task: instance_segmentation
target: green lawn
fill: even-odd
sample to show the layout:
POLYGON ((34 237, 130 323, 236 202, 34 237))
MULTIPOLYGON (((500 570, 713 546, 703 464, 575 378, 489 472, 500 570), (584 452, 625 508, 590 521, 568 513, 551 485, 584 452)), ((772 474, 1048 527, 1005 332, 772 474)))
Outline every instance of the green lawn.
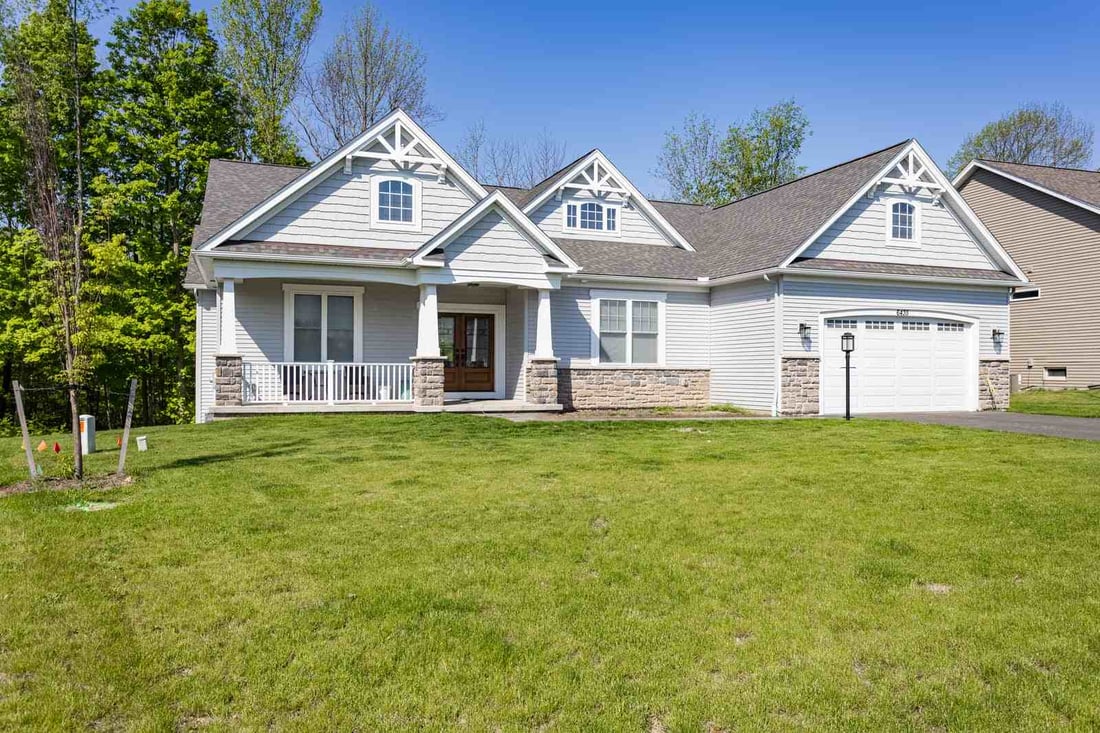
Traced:
POLYGON ((1100 390, 1030 390, 1012 395, 1010 406, 1011 412, 1060 415, 1078 417, 1100 418, 1100 390))
MULTIPOLYGON (((514 424, 477 417, 332 415, 258 419, 148 431, 151 451, 133 454, 134 485, 94 495, 51 492, 0 498, 0 729, 128 729, 589 730, 925 729, 956 730, 1095 729, 1100 723, 1100 456, 1096 443, 900 423, 828 420, 514 424), (104 512, 61 511, 86 499, 119 503, 104 512)), ((0 484, 21 478, 19 440, 3 439, 0 484)), ((103 470, 117 459, 113 449, 90 462, 103 470)))

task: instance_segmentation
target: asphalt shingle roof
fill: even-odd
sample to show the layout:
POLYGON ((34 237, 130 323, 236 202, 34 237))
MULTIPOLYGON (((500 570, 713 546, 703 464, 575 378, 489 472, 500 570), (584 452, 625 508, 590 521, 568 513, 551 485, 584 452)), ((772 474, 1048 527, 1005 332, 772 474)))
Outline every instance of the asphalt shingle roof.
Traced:
MULTIPOLYGON (((903 142, 718 208, 662 201, 651 201, 656 210, 672 224, 697 251, 689 252, 675 247, 617 241, 570 239, 556 239, 565 252, 582 266, 582 273, 675 279, 716 278, 774 268, 783 262, 910 142, 903 142)), ((211 161, 201 224, 196 228, 193 243, 199 245, 308 170, 300 167, 262 165, 222 160, 211 161)), ((268 242, 229 242, 218 249, 291 255, 311 255, 398 260, 410 254, 404 250, 364 249, 329 245, 268 242)), ((1014 279, 1005 273, 939 268, 934 272, 918 273, 899 265, 871 266, 864 262, 823 267, 872 272, 1014 279)), ((560 170, 531 189, 486 185, 488 191, 499 190, 521 208, 560 177, 560 170)), ((197 268, 188 268, 188 283, 198 276, 197 268)), ((575 165, 585 154, 562 169, 575 165)))
POLYGON ((1027 181, 1068 197, 1095 207, 1100 207, 1100 171, 1053 167, 1012 163, 981 159, 980 163, 988 167, 1027 181))

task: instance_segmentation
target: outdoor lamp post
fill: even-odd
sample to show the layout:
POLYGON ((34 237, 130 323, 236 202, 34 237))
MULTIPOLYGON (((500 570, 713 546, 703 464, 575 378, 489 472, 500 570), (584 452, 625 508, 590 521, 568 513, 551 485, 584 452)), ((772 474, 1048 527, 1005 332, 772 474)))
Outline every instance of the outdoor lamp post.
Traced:
POLYGON ((846 403, 845 414, 845 419, 850 421, 851 417, 850 406, 850 371, 851 367, 850 362, 851 353, 855 347, 855 337, 853 333, 849 332, 845 332, 841 338, 841 348, 845 356, 845 375, 846 379, 845 396, 846 403))

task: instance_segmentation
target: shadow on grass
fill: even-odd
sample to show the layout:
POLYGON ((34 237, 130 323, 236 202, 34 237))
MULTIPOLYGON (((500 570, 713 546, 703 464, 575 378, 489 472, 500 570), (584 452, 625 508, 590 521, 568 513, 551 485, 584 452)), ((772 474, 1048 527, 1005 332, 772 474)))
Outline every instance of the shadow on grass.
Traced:
POLYGON ((239 450, 220 453, 211 453, 179 459, 157 466, 158 469, 169 469, 209 465, 229 461, 253 458, 267 458, 283 456, 304 445, 310 441, 296 440, 266 446, 262 448, 239 450))

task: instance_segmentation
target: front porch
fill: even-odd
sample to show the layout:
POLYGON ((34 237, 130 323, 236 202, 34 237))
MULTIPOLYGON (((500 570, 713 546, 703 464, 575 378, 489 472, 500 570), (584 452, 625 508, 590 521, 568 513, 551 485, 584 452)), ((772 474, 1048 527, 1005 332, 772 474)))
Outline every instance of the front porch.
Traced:
POLYGON ((485 283, 429 284, 294 282, 259 278, 223 280, 216 299, 217 347, 206 352, 212 390, 204 413, 211 419, 245 415, 320 412, 514 412, 562 410, 557 398, 557 365, 552 352, 549 290, 485 283))

